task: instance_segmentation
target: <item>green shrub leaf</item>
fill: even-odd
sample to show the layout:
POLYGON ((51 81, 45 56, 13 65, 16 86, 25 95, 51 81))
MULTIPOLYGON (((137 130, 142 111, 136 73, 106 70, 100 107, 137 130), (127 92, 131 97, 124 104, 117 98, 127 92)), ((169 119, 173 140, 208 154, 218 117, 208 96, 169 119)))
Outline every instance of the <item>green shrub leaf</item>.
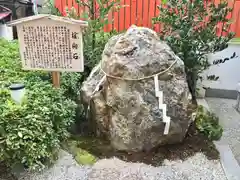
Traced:
POLYGON ((217 117, 212 113, 208 111, 204 110, 205 109, 201 106, 199 106, 197 112, 196 119, 195 121, 197 129, 207 137, 211 140, 218 140, 221 138, 223 131, 222 127, 219 125, 219 121, 217 117))
MULTIPOLYGON (((75 119, 76 109, 76 104, 73 100, 76 96, 69 98, 67 92, 73 92, 65 83, 61 89, 56 89, 51 85, 49 74, 45 72, 37 71, 22 71, 18 48, 18 43, 14 42, 8 42, 0 38, 0 68, 1 73, 0 80, 0 156, 0 160, 4 161, 11 166, 19 162, 32 169, 40 169, 44 167, 45 162, 53 161, 56 152, 59 148, 61 142, 69 136, 68 129, 75 119), (23 82, 26 87, 26 95, 21 105, 15 103, 11 98, 8 86, 15 82, 23 82)), ((73 75, 62 78, 68 78, 70 81, 76 77, 73 75)), ((77 86, 75 86, 73 93, 76 93, 77 86)), ((66 79, 62 82, 68 82, 66 79)))

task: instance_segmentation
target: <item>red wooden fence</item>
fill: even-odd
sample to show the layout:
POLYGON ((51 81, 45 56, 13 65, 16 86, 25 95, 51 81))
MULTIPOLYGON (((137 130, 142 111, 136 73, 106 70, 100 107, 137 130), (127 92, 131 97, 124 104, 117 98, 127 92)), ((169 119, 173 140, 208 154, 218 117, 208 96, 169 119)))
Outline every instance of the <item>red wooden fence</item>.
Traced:
MULTIPOLYGON (((140 26, 148 27, 153 28, 157 33, 160 29, 160 24, 158 25, 152 26, 152 18, 157 16, 159 13, 158 7, 156 6, 160 4, 161 0, 121 0, 121 5, 126 5, 117 12, 113 12, 109 14, 109 18, 111 21, 114 17, 114 23, 109 24, 105 27, 105 31, 109 31, 114 29, 118 31, 122 31, 126 29, 132 25, 133 24, 140 26)), ((230 28, 229 31, 235 32, 236 33, 236 37, 240 37, 240 27, 239 29, 240 21, 240 0, 230 0, 229 2, 229 6, 234 8, 233 12, 232 13, 228 15, 228 17, 233 19, 233 23, 230 28)), ((79 7, 75 0, 55 0, 55 5, 60 11, 63 15, 66 15, 66 7, 70 9, 74 6, 77 11, 80 14, 87 10, 82 7, 79 7)), ((221 0, 214 0, 214 1, 217 5, 220 1, 221 0)), ((221 24, 219 24, 219 29, 221 29, 221 24)), ((218 33, 221 34, 221 32, 218 33)))

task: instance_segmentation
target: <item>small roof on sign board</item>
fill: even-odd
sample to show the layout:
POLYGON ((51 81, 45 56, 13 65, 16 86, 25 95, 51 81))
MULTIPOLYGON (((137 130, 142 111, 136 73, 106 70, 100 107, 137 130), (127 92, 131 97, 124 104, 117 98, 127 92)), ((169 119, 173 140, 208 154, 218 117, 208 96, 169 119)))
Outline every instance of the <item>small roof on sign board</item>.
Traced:
POLYGON ((88 25, 88 22, 80 20, 76 20, 71 18, 66 17, 62 17, 48 14, 40 14, 36 15, 23 18, 8 22, 7 25, 10 26, 15 26, 19 24, 25 23, 31 21, 44 18, 51 19, 51 20, 63 22, 71 24, 79 25, 85 27, 89 26, 88 25))

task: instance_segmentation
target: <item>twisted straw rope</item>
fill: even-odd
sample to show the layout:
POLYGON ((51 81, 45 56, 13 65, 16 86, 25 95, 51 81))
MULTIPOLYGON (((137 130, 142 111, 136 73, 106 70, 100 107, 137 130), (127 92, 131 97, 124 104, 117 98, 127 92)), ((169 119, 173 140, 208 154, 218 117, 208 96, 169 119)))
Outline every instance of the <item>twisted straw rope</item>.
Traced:
MULTIPOLYGON (((178 59, 176 59, 168 68, 163 71, 161 71, 152 75, 151 75, 136 79, 132 78, 123 78, 111 75, 110 75, 103 70, 102 67, 102 63, 100 63, 100 69, 104 74, 104 75, 99 82, 96 87, 92 94, 90 99, 92 99, 93 96, 98 90, 99 92, 100 86, 104 81, 107 78, 105 77, 110 77, 115 79, 129 81, 138 81, 150 78, 153 78, 154 76, 154 79, 160 75, 161 75, 167 72, 168 71, 174 66, 178 59)), ((165 124, 164 133, 165 135, 168 134, 170 125, 170 118, 167 122, 165 119, 165 117, 163 117, 163 122, 167 123, 165 124)), ((156 93, 156 96, 159 100, 159 107, 162 103, 160 102, 160 98, 156 93)), ((90 106, 88 106, 88 111, 90 108, 90 106)), ((90 76, 94 74, 95 73, 91 73, 91 75, 90 76)), ((159 109, 161 109, 160 107, 159 109)), ((156 90, 156 87, 155 88, 156 90)))
POLYGON ((151 78, 155 76, 158 76, 163 74, 170 70, 175 64, 177 61, 176 59, 168 68, 163 71, 161 71, 152 75, 147 76, 140 78, 135 78, 137 79, 131 78, 123 78, 111 75, 107 73, 103 70, 101 65, 100 64, 100 69, 105 75, 105 76, 116 79, 120 80, 133 81, 138 81, 151 78))

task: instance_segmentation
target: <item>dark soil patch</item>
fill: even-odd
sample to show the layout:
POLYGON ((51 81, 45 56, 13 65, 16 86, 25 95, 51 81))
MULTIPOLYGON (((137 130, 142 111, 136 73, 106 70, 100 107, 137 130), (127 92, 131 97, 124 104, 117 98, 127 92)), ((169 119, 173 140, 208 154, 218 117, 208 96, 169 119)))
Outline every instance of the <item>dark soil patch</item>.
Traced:
POLYGON ((9 168, 2 162, 0 162, 0 180, 17 180, 17 178, 11 173, 9 168))
POLYGON ((150 164, 154 166, 160 166, 164 159, 174 160, 179 159, 183 160, 191 156, 192 156, 198 152, 202 152, 210 159, 219 159, 219 153, 216 149, 212 141, 208 140, 204 135, 199 133, 193 123, 190 127, 185 139, 183 142, 178 144, 161 146, 152 150, 148 152, 140 152, 136 153, 136 152, 131 153, 127 152, 114 151, 108 141, 106 141, 92 137, 78 136, 73 137, 73 141, 74 140, 77 147, 85 150, 94 155, 100 159, 105 158, 117 157, 125 161, 136 162, 141 162, 146 164, 150 164))

